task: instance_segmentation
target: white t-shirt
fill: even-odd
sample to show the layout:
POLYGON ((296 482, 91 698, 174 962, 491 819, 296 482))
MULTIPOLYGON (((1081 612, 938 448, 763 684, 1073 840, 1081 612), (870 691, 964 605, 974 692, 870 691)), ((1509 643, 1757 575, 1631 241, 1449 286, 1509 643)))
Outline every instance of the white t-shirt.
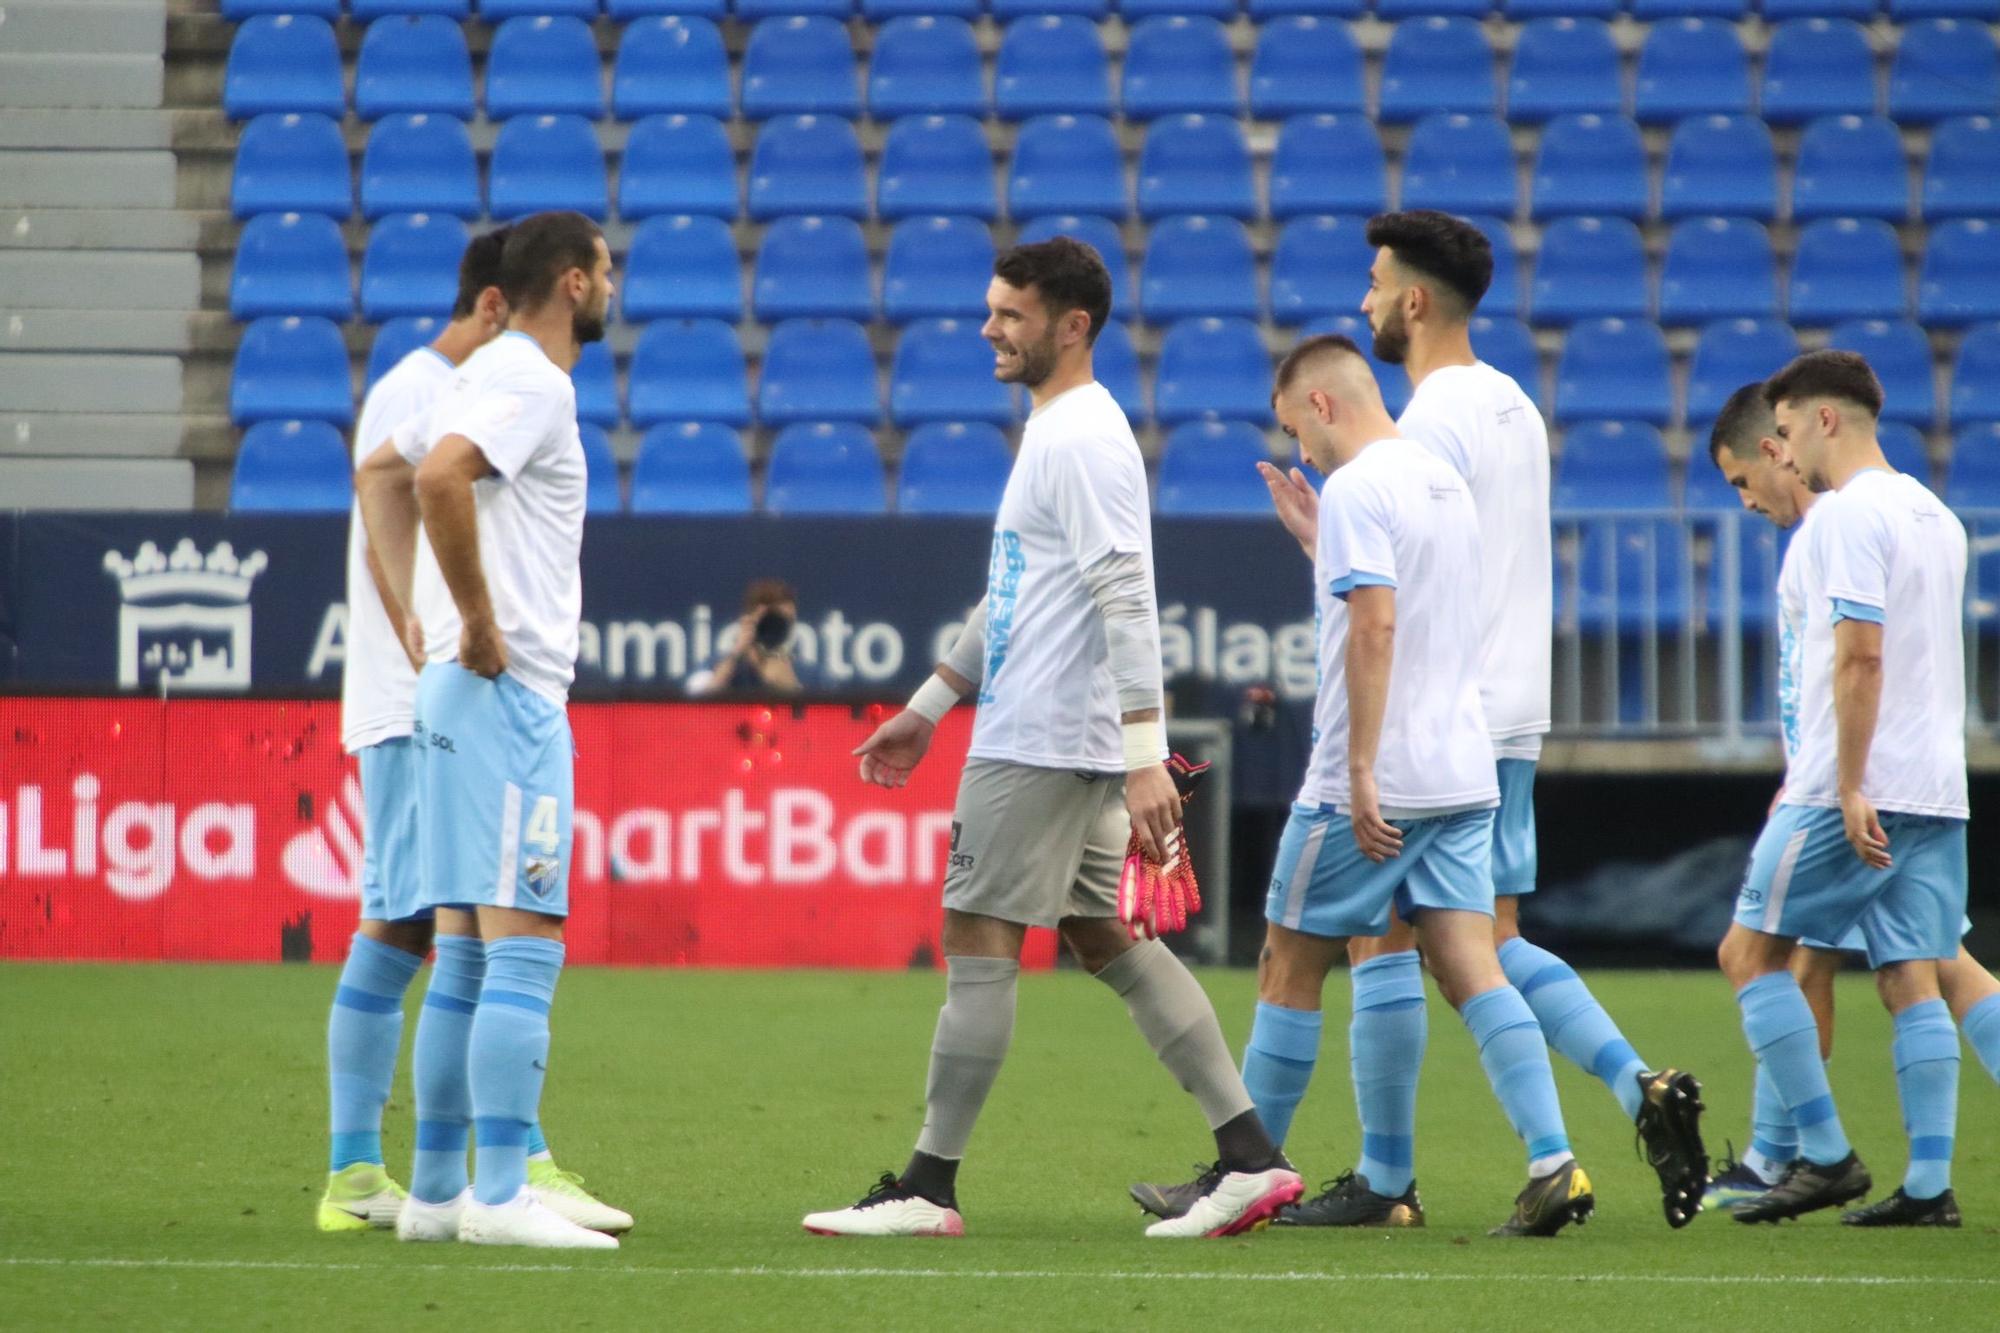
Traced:
POLYGON ((1125 416, 1107 390, 1095 382, 1070 390, 1035 411, 1029 420, 996 517, 987 595, 986 658, 969 756, 1026 765, 1100 772, 1124 772, 1119 703, 1100 614, 1082 572, 1112 554, 1138 555, 1143 561, 1155 616, 1149 500, 1144 462, 1125 416))
POLYGON ((1402 436, 1426 446, 1451 465, 1468 484, 1476 510, 1483 552, 1479 591, 1482 609, 1482 699, 1497 754, 1504 758, 1537 759, 1542 736, 1551 726, 1553 599, 1549 448, 1545 424, 1532 399, 1506 374, 1482 362, 1436 369, 1417 386, 1397 424, 1402 436))
POLYGON ((1800 719, 1799 715, 1809 585, 1821 583, 1813 566, 1809 536, 1819 503, 1807 507, 1786 549, 1780 569, 1777 586, 1780 640, 1778 671, 1778 705, 1782 741, 1788 767, 1796 757, 1799 747, 1800 719))
POLYGON ((1468 486, 1456 472, 1422 447, 1401 438, 1376 441, 1329 477, 1321 497, 1314 571, 1320 673, 1311 758, 1299 800, 1345 809, 1350 795, 1348 690, 1345 671, 1349 620, 1345 597, 1356 586, 1385 585, 1395 588, 1395 636, 1387 699, 1375 769, 1383 816, 1413 818, 1495 806, 1499 797, 1493 745, 1482 706, 1480 662, 1476 653, 1482 616, 1475 572, 1481 561, 1479 530, 1468 486))
MULTIPOLYGON (((496 620, 508 651, 508 674, 558 705, 565 703, 578 651, 581 605, 580 550, 587 495, 587 466, 577 424, 573 382, 528 335, 510 331, 471 355, 430 412, 395 429, 397 451, 416 464, 442 439, 457 434, 476 444, 496 474, 474 483, 480 557, 496 620)), ((457 660, 462 622, 427 543, 419 548, 415 600, 430 663, 457 660)))
POLYGON ((1968 547, 1964 527, 1945 505, 1913 476, 1870 468, 1815 504, 1807 582, 1799 749, 1791 767, 1784 799, 1790 805, 1837 807, 1837 724, 1833 696, 1834 636, 1837 619, 1870 619, 1883 624, 1883 681, 1877 722, 1861 790, 1878 810, 1967 819, 1963 596, 1968 547))

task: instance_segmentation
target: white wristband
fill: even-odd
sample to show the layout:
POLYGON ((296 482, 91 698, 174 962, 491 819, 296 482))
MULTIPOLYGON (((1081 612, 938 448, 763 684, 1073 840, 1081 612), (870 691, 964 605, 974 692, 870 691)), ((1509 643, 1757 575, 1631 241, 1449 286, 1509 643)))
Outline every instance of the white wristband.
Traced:
POLYGON ((1158 719, 1122 723, 1122 738, 1125 768, 1129 772, 1161 764, 1165 745, 1163 725, 1158 719))
POLYGON ((954 707, 961 701, 958 693, 939 676, 933 672, 923 683, 909 701, 907 707, 922 716, 935 725, 954 707))

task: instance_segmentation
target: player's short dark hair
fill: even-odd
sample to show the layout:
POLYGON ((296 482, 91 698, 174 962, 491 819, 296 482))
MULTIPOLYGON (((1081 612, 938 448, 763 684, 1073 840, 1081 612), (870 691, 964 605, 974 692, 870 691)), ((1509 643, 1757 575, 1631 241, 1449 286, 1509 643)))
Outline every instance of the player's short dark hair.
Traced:
POLYGON ((1307 363, 1329 354, 1345 354, 1360 358, 1364 356, 1358 345, 1345 335, 1329 333, 1308 337, 1293 348, 1281 362, 1276 372, 1274 397, 1289 390, 1307 363))
POLYGON ((1490 286, 1493 272, 1492 245, 1477 227, 1450 215, 1433 210, 1408 210, 1377 215, 1369 221, 1365 235, 1369 246, 1389 249, 1399 263, 1443 285, 1458 301, 1468 316, 1477 306, 1490 286))
POLYGON ((1872 416, 1879 417, 1884 403, 1884 392, 1879 380, 1863 356, 1852 351, 1826 349, 1802 354, 1766 382, 1763 391, 1765 402, 1774 407, 1782 401, 1790 400, 1796 402, 1819 398, 1834 398, 1862 407, 1872 416))
POLYGON ((759 578, 751 582, 746 589, 743 600, 743 610, 746 614, 772 606, 797 602, 796 590, 786 581, 776 578, 759 578))
POLYGON ((513 224, 506 240, 501 261, 500 285, 512 309, 533 312, 550 298, 561 275, 575 267, 593 273, 597 263, 596 244, 602 234, 597 225, 578 211, 553 211, 535 214, 513 224))
POLYGON ((1052 320, 1074 310, 1082 310, 1090 317, 1087 341, 1093 345, 1109 317, 1112 293, 1110 275, 1104 261, 1095 248, 1070 236, 1056 236, 1046 241, 1011 247, 996 258, 993 275, 1017 289, 1037 291, 1052 320))
POLYGON ((452 312, 452 319, 462 319, 474 313, 480 295, 485 289, 501 285, 502 255, 512 227, 504 225, 471 239, 459 263, 457 293, 452 312))
POLYGON ((1744 461, 1757 457, 1759 440, 1773 433, 1774 425, 1771 404, 1765 400, 1765 384, 1761 380, 1742 386, 1731 394, 1715 420, 1710 434, 1709 451, 1712 459, 1719 461, 1724 449, 1744 461))

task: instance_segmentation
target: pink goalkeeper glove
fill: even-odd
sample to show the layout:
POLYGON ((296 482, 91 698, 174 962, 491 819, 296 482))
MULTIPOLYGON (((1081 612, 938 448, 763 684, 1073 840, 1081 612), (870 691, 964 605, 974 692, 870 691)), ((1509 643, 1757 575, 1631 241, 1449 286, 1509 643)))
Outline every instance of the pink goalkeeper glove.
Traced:
MULTIPOLYGON (((1118 915, 1133 939, 1152 939, 1185 929, 1191 916, 1201 909, 1199 887, 1189 854, 1185 826, 1177 826, 1167 839, 1165 862, 1153 859, 1146 852, 1136 832, 1131 835, 1119 882, 1118 915)), ((1211 765, 1194 765, 1176 753, 1167 762, 1167 768, 1178 789, 1184 809, 1211 765)))

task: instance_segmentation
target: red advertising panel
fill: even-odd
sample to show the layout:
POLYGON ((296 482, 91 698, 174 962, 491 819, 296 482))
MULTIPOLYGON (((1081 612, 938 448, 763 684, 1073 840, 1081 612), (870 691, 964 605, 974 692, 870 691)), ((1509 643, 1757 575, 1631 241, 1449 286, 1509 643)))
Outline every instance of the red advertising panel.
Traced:
MULTIPOLYGON (((893 792, 862 785, 850 752, 872 729, 880 711, 834 706, 603 702, 570 707, 578 754, 568 950, 572 962, 635 965, 905 967, 937 964, 940 886, 950 849, 952 800, 969 735, 970 710, 953 713, 908 788, 893 792)), ((0 699, 0 958, 339 959, 356 920, 363 817, 355 766, 338 745, 338 705, 332 702, 19 698, 0 699)), ((1028 961, 1051 963, 1054 937, 1035 931, 1028 961)))

